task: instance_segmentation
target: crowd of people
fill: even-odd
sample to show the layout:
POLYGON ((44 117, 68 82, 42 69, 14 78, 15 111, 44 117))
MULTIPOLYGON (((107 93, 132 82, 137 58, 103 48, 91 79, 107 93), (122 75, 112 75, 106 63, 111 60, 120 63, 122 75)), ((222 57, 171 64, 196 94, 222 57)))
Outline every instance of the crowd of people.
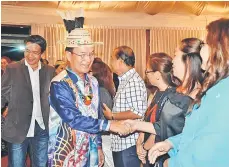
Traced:
POLYGON ((3 123, 2 128, 2 138, 8 147, 8 163, 10 167, 24 167, 27 153, 29 152, 32 166, 41 167, 135 167, 229 167, 229 160, 227 155, 229 135, 227 131, 229 127, 229 88, 229 20, 224 18, 211 22, 207 27, 207 38, 203 41, 195 37, 182 39, 175 50, 175 57, 161 52, 151 54, 147 60, 145 72, 145 82, 135 69, 135 53, 129 46, 121 46, 114 48, 109 65, 95 55, 94 46, 98 43, 92 41, 90 35, 87 30, 76 28, 70 31, 66 42, 65 54, 67 61, 58 60, 54 66, 50 66, 48 61, 41 58, 46 49, 46 40, 38 35, 31 35, 25 41, 24 59, 16 63, 11 63, 7 58, 3 57, 1 63, 2 70, 1 95, 1 103, 3 123))

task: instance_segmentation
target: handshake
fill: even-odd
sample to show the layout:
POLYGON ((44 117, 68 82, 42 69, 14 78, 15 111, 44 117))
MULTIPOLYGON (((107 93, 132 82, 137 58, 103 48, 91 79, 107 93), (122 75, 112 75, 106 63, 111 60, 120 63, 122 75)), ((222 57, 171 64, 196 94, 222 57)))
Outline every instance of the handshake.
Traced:
MULTIPOLYGON (((109 131, 117 133, 122 136, 125 136, 132 133, 137 130, 137 122, 139 121, 131 120, 127 120, 123 121, 113 121, 111 122, 109 131)), ((107 104, 104 104, 102 105, 103 109, 103 113, 105 117, 109 120, 113 119, 112 113, 110 109, 105 105, 107 104)))
POLYGON ((137 130, 136 124, 134 120, 127 120, 123 121, 112 121, 110 125, 110 129, 108 129, 112 132, 118 133, 119 135, 124 136, 125 136, 132 133, 137 130))

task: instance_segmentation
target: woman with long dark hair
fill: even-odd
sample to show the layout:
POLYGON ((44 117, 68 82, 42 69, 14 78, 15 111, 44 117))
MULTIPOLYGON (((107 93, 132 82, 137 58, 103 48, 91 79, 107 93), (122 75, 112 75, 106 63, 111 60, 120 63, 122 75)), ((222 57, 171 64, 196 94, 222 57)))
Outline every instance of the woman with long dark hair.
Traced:
POLYGON ((103 62, 96 59, 95 59, 92 65, 92 74, 98 81, 100 90, 101 100, 103 103, 108 104, 107 106, 112 109, 113 105, 113 98, 115 94, 115 88, 113 80, 113 74, 109 66, 103 62))
POLYGON ((190 167, 228 167, 229 165, 228 153, 229 147, 229 135, 228 131, 229 127, 229 101, 228 103, 229 95, 229 51, 229 19, 220 19, 210 23, 207 27, 208 32, 205 45, 201 50, 201 56, 203 61, 202 68, 206 70, 206 75, 201 87, 197 90, 196 101, 200 106, 195 110, 195 109, 187 116, 184 129, 182 133, 176 136, 170 138, 153 146, 149 152, 149 158, 151 163, 154 163, 158 156, 160 156, 169 152, 170 159, 166 160, 163 167, 177 167, 181 166, 190 167))
MULTIPOLYGON (((189 108, 194 101, 196 97, 197 91, 202 83, 203 77, 201 66, 202 60, 200 56, 200 52, 203 42, 196 38, 187 38, 182 40, 180 44, 177 48, 175 53, 175 57, 173 62, 168 63, 167 61, 168 66, 165 71, 161 71, 163 66, 163 59, 164 61, 163 55, 158 56, 156 60, 155 58, 150 59, 151 63, 151 72, 156 70, 155 66, 164 78, 162 79, 168 83, 175 83, 174 79, 172 76, 172 69, 174 74, 181 82, 181 84, 171 92, 165 96, 165 98, 161 99, 161 105, 157 111, 156 110, 157 118, 155 121, 146 121, 153 123, 154 126, 145 122, 133 121, 128 121, 131 125, 133 130, 138 130, 148 132, 154 134, 156 138, 155 142, 163 141, 169 137, 176 135, 182 132, 184 126, 185 118, 189 108)), ((162 166, 163 162, 169 156, 165 156, 160 158, 157 163, 162 166)), ((150 79, 153 81, 157 80, 158 77, 150 79)), ((160 83, 157 86, 161 87, 164 84, 160 83)), ((147 152, 141 151, 145 153, 147 152)))
MULTIPOLYGON (((147 132, 149 133, 141 133, 138 139, 137 144, 137 152, 139 159, 143 162, 143 166, 147 167, 151 166, 148 161, 146 156, 147 152, 152 146, 156 142, 162 141, 166 139, 171 136, 181 133, 184 125, 185 118, 188 108, 189 104, 191 104, 192 100, 190 97, 176 92, 176 88, 178 83, 176 79, 173 77, 172 70, 172 58, 164 53, 156 53, 151 55, 149 59, 147 64, 146 75, 151 85, 157 86, 158 90, 153 100, 146 113, 145 118, 145 122, 129 120, 124 122, 130 124, 133 130, 138 130, 147 132)), ((168 158, 168 156, 163 156, 159 161, 159 163, 162 163, 164 159, 168 158)))
MULTIPOLYGON (((113 81, 113 74, 111 70, 108 65, 103 62, 100 58, 95 58, 95 60, 93 62, 91 69, 92 75, 97 79, 99 84, 100 100, 100 109, 99 113, 103 120, 104 118, 102 110, 102 105, 103 103, 107 105, 111 110, 113 106, 113 99, 115 92, 115 87, 113 81)), ((111 141, 110 134, 107 132, 102 135, 102 147, 104 154, 105 158, 104 167, 114 167, 111 149, 111 141)))
MULTIPOLYGON (((145 115, 144 121, 152 123, 159 121, 161 111, 163 110, 163 105, 164 105, 163 101, 169 96, 171 96, 171 94, 175 93, 175 87, 177 86, 173 81, 174 79, 172 73, 171 74, 172 68, 172 58, 166 54, 164 53, 155 53, 151 55, 150 56, 149 60, 147 63, 147 68, 145 72, 146 78, 147 76, 147 81, 148 85, 152 85, 156 87, 157 91, 152 101, 151 102, 150 106, 149 106, 145 115)), ((148 150, 151 148, 155 141, 160 141, 160 134, 156 139, 154 134, 152 135, 149 133, 145 133, 141 132, 139 136, 136 147, 137 147, 137 153, 139 158, 142 162, 144 167, 146 167, 150 166, 150 165, 146 156, 148 150)))
POLYGON ((186 38, 181 41, 179 45, 176 49, 175 52, 175 56, 173 60, 173 70, 174 76, 175 76, 180 80, 182 84, 177 88, 177 91, 184 94, 189 96, 195 99, 197 92, 200 87, 203 80, 203 75, 201 67, 202 63, 202 59, 200 55, 200 51, 203 45, 203 41, 197 38, 186 38))

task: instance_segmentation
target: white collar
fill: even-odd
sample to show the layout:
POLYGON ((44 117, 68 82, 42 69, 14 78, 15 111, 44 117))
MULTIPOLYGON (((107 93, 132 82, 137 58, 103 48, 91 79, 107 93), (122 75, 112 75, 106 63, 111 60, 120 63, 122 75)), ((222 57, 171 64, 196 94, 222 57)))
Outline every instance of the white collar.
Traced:
MULTIPOLYGON (((31 67, 26 60, 25 58, 25 65, 29 67, 27 68, 29 68, 33 69, 31 67)), ((39 60, 38 65, 38 69, 36 70, 40 70, 41 68, 41 62, 39 60)))
POLYGON ((126 72, 121 76, 118 76, 119 80, 125 80, 127 77, 136 72, 135 69, 136 68, 132 68, 126 72))

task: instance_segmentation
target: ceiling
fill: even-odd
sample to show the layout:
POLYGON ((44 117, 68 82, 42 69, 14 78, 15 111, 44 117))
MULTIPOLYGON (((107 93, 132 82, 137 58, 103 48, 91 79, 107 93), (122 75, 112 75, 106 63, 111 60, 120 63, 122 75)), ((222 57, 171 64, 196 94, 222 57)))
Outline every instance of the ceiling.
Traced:
POLYGON ((143 12, 148 14, 153 15, 160 13, 170 13, 188 15, 197 15, 195 16, 204 15, 223 15, 227 17, 229 16, 229 1, 161 1, 163 2, 155 1, 129 1, 125 2, 121 1, 2 1, 1 4, 4 5, 16 6, 25 7, 33 7, 50 8, 64 10, 68 9, 72 10, 73 9, 77 9, 81 7, 85 9, 85 11, 98 11, 131 12, 143 12))

